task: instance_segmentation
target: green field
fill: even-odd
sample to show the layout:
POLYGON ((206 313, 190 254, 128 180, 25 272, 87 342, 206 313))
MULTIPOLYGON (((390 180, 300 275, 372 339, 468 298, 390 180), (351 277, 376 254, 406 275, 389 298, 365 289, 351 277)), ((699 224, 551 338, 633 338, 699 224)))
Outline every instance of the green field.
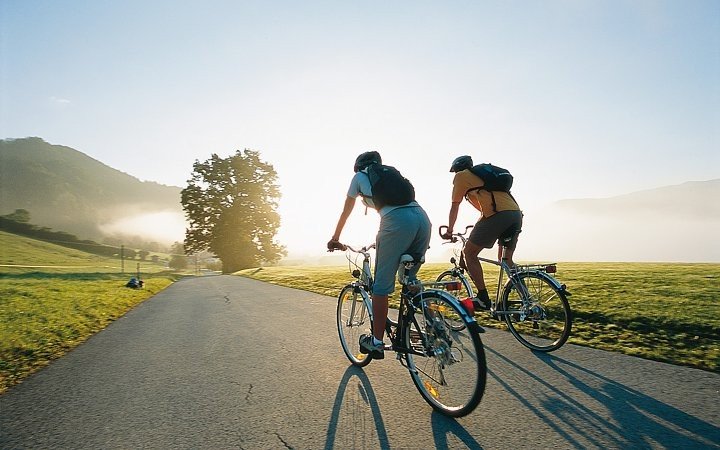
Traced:
MULTIPOLYGON (((144 261, 125 261, 125 273, 120 273, 120 261, 0 232, 0 393, 81 343, 143 301, 166 287, 183 274, 170 272, 163 266, 144 261), (138 264, 146 287, 137 290, 124 287, 127 280, 134 275, 138 264)), ((566 263, 559 265, 558 278, 569 287, 575 319, 570 342, 716 372, 720 371, 720 306, 720 264, 566 263)), ((335 297, 350 278, 347 267, 296 267, 283 266, 241 271, 240 275, 335 297)), ((433 278, 447 266, 443 264, 426 264, 420 274, 421 278, 433 278)), ((483 326, 504 328, 503 324, 482 318, 483 326)), ((497 274, 488 268, 486 278, 491 279, 497 274)))
MULTIPOLYGON (((720 367, 720 264, 650 263, 563 263, 558 265, 557 278, 568 286, 574 319, 570 343, 619 352, 639 357, 718 372, 720 367)), ((236 274, 278 284, 336 297, 340 290, 350 279, 348 267, 284 267, 280 266, 241 271, 236 274)), ((433 279, 449 265, 443 264, 425 264, 418 275, 422 279, 433 279)), ((485 268, 490 292, 494 292, 497 268, 485 268)), ((505 329, 504 323, 477 316, 483 326, 505 329)))
POLYGON ((167 272, 164 266, 138 261, 125 261, 126 272, 121 274, 121 263, 116 259, 106 258, 11 234, 0 232, 0 339, 0 393, 73 348, 143 301, 170 285, 179 274, 167 272), (145 283, 143 289, 127 289, 124 284, 135 274, 140 263, 141 277, 145 283))

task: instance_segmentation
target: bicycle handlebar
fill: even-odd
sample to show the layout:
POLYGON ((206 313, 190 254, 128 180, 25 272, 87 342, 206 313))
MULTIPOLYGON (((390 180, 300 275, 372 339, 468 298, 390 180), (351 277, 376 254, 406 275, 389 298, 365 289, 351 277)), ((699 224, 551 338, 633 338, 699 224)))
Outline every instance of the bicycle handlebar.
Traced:
POLYGON ((332 252, 336 250, 340 250, 345 251, 347 248, 347 246, 343 244, 338 241, 330 241, 327 246, 328 250, 326 251, 331 252, 332 252))
POLYGON ((447 240, 452 243, 456 243, 459 236, 463 241, 465 240, 464 236, 468 233, 468 231, 474 227, 473 225, 468 225, 463 232, 456 232, 450 234, 450 240, 445 237, 450 227, 443 225, 439 227, 439 233, 442 238, 447 240), (442 231, 445 229, 445 232, 442 231))
POLYGON ((356 253, 364 254, 368 251, 375 248, 375 243, 365 246, 359 249, 356 249, 348 245, 338 242, 336 243, 332 243, 332 247, 328 248, 328 252, 332 252, 336 250, 349 251, 356 253))

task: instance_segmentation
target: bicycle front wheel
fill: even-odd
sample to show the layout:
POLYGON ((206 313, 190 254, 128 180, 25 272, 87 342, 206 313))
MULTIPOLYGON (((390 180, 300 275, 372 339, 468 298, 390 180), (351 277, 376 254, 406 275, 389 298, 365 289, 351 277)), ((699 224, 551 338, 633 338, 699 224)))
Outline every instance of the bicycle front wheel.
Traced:
MULTIPOLYGON (((447 282, 441 287, 455 297, 461 299, 472 298, 473 296, 471 287, 466 277, 454 270, 447 270, 439 275, 436 280, 438 282, 447 282), (456 282, 454 283, 447 283, 449 282, 456 282)), ((461 330, 466 326, 462 320, 454 320, 448 324, 457 331, 461 330)))
POLYGON ((499 312, 503 317, 510 331, 518 341, 532 350, 548 352, 558 349, 566 342, 570 335, 572 323, 572 314, 565 292, 556 286, 544 273, 532 272, 522 272, 515 275, 505 286, 502 299, 503 311, 499 312))
POLYGON ((486 363, 484 350, 478 331, 478 324, 467 315, 460 312, 460 305, 455 298, 443 291, 432 290, 417 294, 417 308, 411 320, 407 321, 403 330, 402 341, 408 350, 407 363, 413 382, 427 403, 440 413, 453 417, 460 417, 468 414, 476 408, 483 396, 486 382, 486 363), (464 324, 463 330, 454 330, 448 324, 455 320, 462 320, 464 324))
POLYGON ((372 334, 371 310, 371 301, 366 291, 362 287, 351 285, 347 285, 342 290, 338 298, 337 311, 337 324, 340 341, 344 352, 352 364, 359 367, 363 367, 370 363, 372 358, 369 354, 365 354, 360 351, 359 340, 362 334, 372 334))

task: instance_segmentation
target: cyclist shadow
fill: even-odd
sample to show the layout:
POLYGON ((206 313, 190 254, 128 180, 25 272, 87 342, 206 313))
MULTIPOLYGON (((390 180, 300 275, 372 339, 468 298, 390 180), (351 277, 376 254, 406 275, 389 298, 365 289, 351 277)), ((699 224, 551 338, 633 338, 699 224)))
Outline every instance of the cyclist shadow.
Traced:
MULTIPOLYGON (((346 370, 339 384, 326 435, 325 449, 344 448, 370 448, 391 449, 384 421, 376 398, 369 379, 361 368, 350 365, 346 370)), ((447 449, 452 447, 447 440, 450 435, 454 435, 456 439, 461 441, 469 448, 481 448, 476 440, 454 419, 433 411, 431 418, 431 422, 436 448, 441 449, 447 449)))
POLYGON ((436 449, 449 449, 458 447, 458 441, 462 442, 466 448, 478 449, 482 448, 475 438, 461 425, 453 418, 445 416, 434 410, 431 415, 431 423, 436 449), (448 440, 452 435, 455 439, 448 440))
POLYGON ((339 384, 326 436, 325 449, 363 447, 372 448, 391 449, 387 433, 377 400, 368 377, 362 369, 351 364, 346 370, 339 384), (352 381, 357 376, 357 385, 352 381), (369 406, 370 412, 366 411, 369 406))
POLYGON ((574 448, 585 448, 588 443, 599 448, 609 446, 615 448, 648 448, 656 446, 663 448, 709 448, 720 442, 720 428, 598 373, 573 362, 554 355, 533 352, 537 358, 563 377, 580 395, 570 395, 499 353, 486 347, 486 351, 493 354, 542 386, 543 390, 552 394, 552 398, 548 397, 539 406, 527 400, 526 396, 494 373, 488 372, 501 386, 518 399, 561 436, 574 448), (601 404, 601 409, 591 406, 601 404), (586 440, 581 443, 578 438, 586 440), (581 395, 587 396, 584 400, 581 395))

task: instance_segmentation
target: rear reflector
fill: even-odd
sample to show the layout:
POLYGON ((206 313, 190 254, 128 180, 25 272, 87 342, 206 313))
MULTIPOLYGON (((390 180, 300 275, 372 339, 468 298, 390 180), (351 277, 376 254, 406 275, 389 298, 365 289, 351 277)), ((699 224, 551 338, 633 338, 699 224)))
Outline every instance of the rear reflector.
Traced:
POLYGON ((449 282, 445 284, 445 288, 452 291, 459 290, 462 288, 462 284, 460 282, 454 281, 453 282, 449 282))

